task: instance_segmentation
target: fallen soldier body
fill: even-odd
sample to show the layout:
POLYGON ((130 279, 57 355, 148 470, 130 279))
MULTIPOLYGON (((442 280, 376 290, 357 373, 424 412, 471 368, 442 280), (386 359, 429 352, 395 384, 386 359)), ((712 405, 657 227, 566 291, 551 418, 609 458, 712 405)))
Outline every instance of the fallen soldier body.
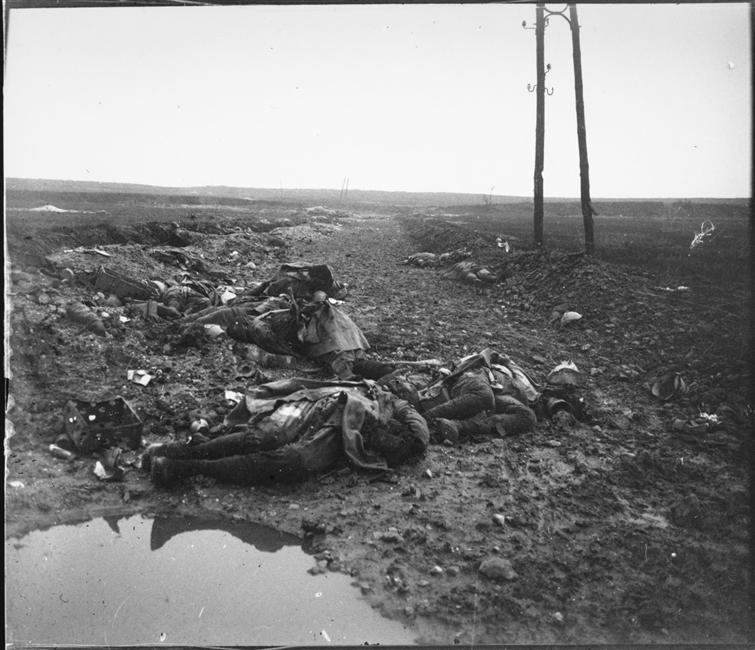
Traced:
POLYGON ((247 295, 239 297, 227 306, 208 308, 186 317, 183 323, 203 325, 215 324, 223 328, 231 338, 241 342, 252 343, 271 353, 297 356, 316 362, 328 368, 342 380, 358 374, 365 377, 365 372, 355 372, 354 363, 364 359, 364 352, 371 347, 358 326, 334 304, 346 294, 346 286, 334 280, 329 268, 324 265, 297 265, 283 264, 273 279, 260 285, 247 295))
POLYGON ((538 399, 540 395, 533 382, 519 366, 506 356, 487 349, 480 353, 464 359, 456 370, 441 381, 423 391, 426 405, 428 395, 434 395, 436 404, 422 411, 425 418, 436 428, 440 441, 448 440, 455 443, 462 439, 480 435, 501 437, 531 431, 537 423, 537 416, 531 407, 538 399))
POLYGON ((242 484, 257 484, 298 481, 331 468, 343 459, 359 469, 382 470, 419 458, 425 451, 430 438, 426 422, 408 402, 370 382, 327 382, 303 379, 291 379, 261 385, 253 389, 226 418, 228 433, 200 444, 172 443, 150 446, 142 459, 142 467, 150 472, 151 479, 158 484, 167 485, 178 479, 198 474, 209 476, 221 481, 242 484))

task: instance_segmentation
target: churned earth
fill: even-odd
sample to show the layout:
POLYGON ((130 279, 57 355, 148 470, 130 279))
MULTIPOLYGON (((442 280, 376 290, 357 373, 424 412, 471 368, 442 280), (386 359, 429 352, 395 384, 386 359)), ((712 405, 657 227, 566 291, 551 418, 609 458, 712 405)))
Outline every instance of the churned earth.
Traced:
MULTIPOLYGON (((237 285, 269 278, 282 261, 329 263, 337 279, 350 284, 344 309, 363 330, 375 359, 452 361, 487 347, 507 353, 539 382, 560 361, 573 360, 586 378, 581 391, 592 417, 587 423, 541 421, 532 434, 446 446, 432 444, 423 460, 379 477, 342 468, 294 486, 237 487, 197 476, 170 489, 156 489, 139 467, 138 451, 123 450, 124 480, 105 482, 93 475, 94 458, 58 459, 46 449, 61 431, 63 406, 69 398, 98 399, 120 394, 133 403, 143 421, 145 443, 185 437, 189 421, 199 413, 217 423, 228 410, 224 392, 305 369, 260 367, 253 378, 234 377, 226 368, 252 363, 245 346, 223 336, 207 339, 201 348, 177 352, 166 345, 176 333, 169 323, 115 322, 124 307, 106 307, 113 322, 105 338, 86 333, 64 316, 67 302, 93 299, 94 289, 20 266, 12 284, 10 437, 6 441, 6 536, 105 514, 210 514, 261 523, 306 537, 314 571, 339 571, 352 575, 365 597, 381 612, 413 628, 420 643, 741 643, 749 639, 750 599, 748 460, 751 450, 746 297, 658 287, 652 276, 600 260, 551 251, 504 251, 484 239, 435 218, 424 220, 405 211, 363 208, 329 220, 312 220, 291 209, 279 227, 253 230, 233 220, 213 230, 196 225, 194 245, 186 248, 237 285), (401 264, 414 251, 440 252, 467 245, 475 258, 498 275, 495 284, 466 284, 445 277, 441 270, 401 264), (649 390, 656 376, 679 371, 689 390, 662 403, 649 390), (552 315, 555 308, 580 311, 583 320, 563 328, 552 315), (155 378, 145 387, 126 380, 128 369, 145 369, 155 378)), ((52 235, 45 240, 56 266, 77 271, 103 264, 137 278, 169 277, 177 271, 152 257, 146 231, 135 228, 131 241, 52 235), (110 258, 73 251, 74 244, 98 245, 110 258)))

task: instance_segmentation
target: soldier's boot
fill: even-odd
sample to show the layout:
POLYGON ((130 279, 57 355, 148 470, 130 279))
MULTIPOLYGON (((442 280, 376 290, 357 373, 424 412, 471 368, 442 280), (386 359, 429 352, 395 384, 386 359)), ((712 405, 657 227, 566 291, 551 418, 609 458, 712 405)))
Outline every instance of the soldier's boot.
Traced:
POLYGON ((145 472, 151 472, 152 462, 155 458, 163 456, 164 454, 164 445, 157 443, 151 443, 146 449, 141 458, 141 467, 145 472))
POLYGON ((485 414, 479 414, 473 417, 463 420, 454 420, 439 418, 436 420, 441 440, 442 441, 448 440, 455 444, 460 440, 471 436, 482 435, 496 435, 496 424, 492 416, 485 414))
POLYGON ((168 487, 177 481, 203 472, 203 469, 207 468, 212 461, 198 460, 178 460, 160 456, 152 458, 150 468, 150 479, 156 486, 168 487))

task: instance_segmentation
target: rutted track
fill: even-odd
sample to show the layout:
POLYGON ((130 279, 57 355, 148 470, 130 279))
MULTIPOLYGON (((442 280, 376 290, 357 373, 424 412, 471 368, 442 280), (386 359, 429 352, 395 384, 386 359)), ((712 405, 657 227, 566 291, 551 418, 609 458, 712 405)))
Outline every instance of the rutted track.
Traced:
MULTIPOLYGON (((526 299, 514 280, 506 286, 473 287, 448 280, 435 271, 399 264, 422 246, 408 239, 397 216, 363 211, 335 225, 319 229, 303 223, 275 230, 275 246, 239 232, 233 235, 208 234, 200 245, 222 261, 245 242, 262 278, 281 260, 327 262, 351 290, 344 309, 359 323, 378 358, 440 358, 448 362, 488 346, 508 353, 540 379, 557 362, 571 357, 589 377, 584 394, 599 423, 564 430, 544 421, 533 434, 452 448, 433 445, 424 460, 380 481, 347 470, 291 487, 238 489, 198 477, 167 492, 154 489, 144 475, 133 469, 122 484, 98 483, 87 458, 68 465, 44 455, 58 409, 73 390, 117 390, 128 363, 171 363, 175 371, 167 381, 184 391, 161 398, 156 387, 126 387, 159 423, 158 397, 175 410, 213 406, 223 389, 212 373, 240 351, 218 341, 199 353, 168 359, 161 349, 165 326, 153 325, 126 331, 122 340, 101 342, 90 336, 79 336, 47 307, 25 296, 17 296, 13 323, 19 345, 14 349, 18 398, 11 416, 17 431, 9 461, 10 478, 24 480, 25 488, 8 490, 7 515, 12 533, 107 508, 130 512, 215 512, 300 533, 303 520, 320 522, 328 533, 313 542, 319 567, 353 573, 369 600, 392 616, 404 619, 428 643, 742 642, 747 636, 747 559, 746 424, 742 395, 704 397, 712 409, 725 403, 731 410, 722 429, 689 437, 670 427, 674 419, 698 407, 700 401, 659 405, 647 393, 637 359, 627 359, 598 296, 593 296, 593 325, 571 330, 548 324, 549 304, 526 299), (512 580, 494 583, 478 573, 479 562, 488 557, 508 558, 517 574, 512 580), (504 514, 504 526, 492 518, 504 514)), ((144 268, 148 258, 133 243, 112 249, 132 273, 144 268)), ((180 412, 167 424, 152 427, 149 441, 177 432, 185 418, 180 412)), ((684 356, 686 341, 670 335, 666 348, 673 360, 684 356)), ((624 311, 620 327, 623 335, 648 325, 624 311)))

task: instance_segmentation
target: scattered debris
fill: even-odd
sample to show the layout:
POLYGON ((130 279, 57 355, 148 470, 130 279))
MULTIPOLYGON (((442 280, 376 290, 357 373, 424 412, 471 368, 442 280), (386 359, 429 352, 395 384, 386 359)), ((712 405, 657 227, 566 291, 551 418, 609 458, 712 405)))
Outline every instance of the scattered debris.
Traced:
POLYGON ((111 254, 105 251, 95 248, 88 248, 82 246, 72 249, 64 249, 64 252, 70 253, 75 252, 75 253, 90 254, 97 254, 106 257, 111 257, 111 254))
POLYGON ((700 228, 700 232, 695 232, 695 233, 689 247, 689 256, 692 252, 692 251, 702 245, 706 241, 710 239, 716 229, 715 225, 711 221, 707 220, 702 222, 700 228))
POLYGON ((676 287, 661 286, 663 287, 657 287, 657 289, 662 291, 669 292, 686 292, 690 291, 690 287, 684 285, 680 285, 676 287))
POLYGON ((206 334, 211 338, 216 338, 221 335, 225 334, 225 330, 219 325, 215 324, 206 324, 203 326, 206 334))
POLYGON ((120 465, 121 455, 121 448, 115 447, 106 451, 100 455, 100 459, 96 461, 93 472, 100 480, 108 482, 122 481, 125 472, 124 468, 120 465))
POLYGON ((429 266, 437 266, 439 263, 439 256, 433 253, 427 252, 421 252, 419 253, 415 253, 411 255, 403 261, 403 264, 415 266, 422 268, 429 266))
POLYGON ((498 236, 496 239, 496 246, 501 249, 506 253, 508 253, 511 251, 511 247, 508 241, 504 240, 502 237, 498 236))
POLYGON ((117 395, 114 399, 97 402, 78 400, 70 400, 64 408, 64 427, 66 435, 76 449, 85 454, 104 448, 114 446, 121 439, 125 439, 132 449, 138 448, 141 444, 142 422, 126 400, 117 395))
POLYGON ((52 455, 58 458, 66 460, 72 460, 76 458, 76 454, 55 444, 50 444, 48 449, 52 455))
POLYGON ((224 400, 225 398, 227 404, 236 406, 235 405, 239 403, 244 399, 244 395, 238 392, 230 390, 226 390, 224 396, 224 400))
POLYGON ((677 395, 686 393, 688 389, 686 384, 679 372, 669 372, 656 379, 651 386, 651 394, 662 401, 668 401, 677 395))
POLYGON ((114 270, 100 266, 95 273, 93 279, 93 284, 95 288, 106 293, 114 294, 120 299, 131 298, 142 300, 147 300, 155 296, 155 291, 148 283, 135 280, 114 270))
POLYGON ((127 370, 127 379, 132 382, 143 386, 147 386, 153 378, 153 376, 149 374, 144 370, 127 370))

